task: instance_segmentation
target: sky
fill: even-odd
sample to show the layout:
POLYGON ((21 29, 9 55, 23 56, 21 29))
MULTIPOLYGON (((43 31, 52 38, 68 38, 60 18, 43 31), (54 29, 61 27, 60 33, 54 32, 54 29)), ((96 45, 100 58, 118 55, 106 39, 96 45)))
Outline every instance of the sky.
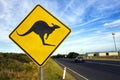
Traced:
POLYGON ((113 42, 113 37, 112 33, 115 33, 115 38, 117 49, 118 50, 120 51, 120 1, 118 0, 0 0, 0 52, 12 52, 23 53, 23 52, 15 43, 10 40, 8 36, 29 13, 37 4, 39 4, 56 17, 71 29, 72 31, 70 34, 64 41, 56 50, 53 54, 67 54, 70 52, 84 53, 89 52, 98 52, 111 51, 115 51, 114 40, 113 42))

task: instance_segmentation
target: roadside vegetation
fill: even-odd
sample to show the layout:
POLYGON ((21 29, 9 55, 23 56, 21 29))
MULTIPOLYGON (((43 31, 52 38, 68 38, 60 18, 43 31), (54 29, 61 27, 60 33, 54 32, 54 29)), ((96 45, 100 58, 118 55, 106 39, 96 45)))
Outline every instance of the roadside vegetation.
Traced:
POLYGON ((73 52, 71 52, 67 55, 62 54, 58 54, 51 57, 55 58, 74 58, 80 55, 78 54, 80 53, 73 52))
POLYGON ((86 59, 99 60, 109 60, 116 61, 120 61, 120 56, 95 56, 91 57, 85 57, 86 59))
POLYGON ((120 61, 120 56, 88 56, 85 54, 80 54, 75 52, 71 52, 65 55, 66 54, 58 54, 51 57, 56 58, 74 58, 78 56, 80 56, 84 58, 84 59, 93 60, 109 60, 116 61, 120 61))
MULTIPOLYGON (((37 65, 26 56, 26 54, 22 54, 10 53, 0 53, 0 80, 40 80, 39 66, 37 65)), ((55 62, 53 61, 55 60, 49 59, 47 63, 43 66, 44 70, 44 80, 62 80, 62 76, 63 72, 62 68, 55 62)), ((66 79, 64 80, 75 80, 74 77, 73 77, 68 73, 67 72, 66 79)))

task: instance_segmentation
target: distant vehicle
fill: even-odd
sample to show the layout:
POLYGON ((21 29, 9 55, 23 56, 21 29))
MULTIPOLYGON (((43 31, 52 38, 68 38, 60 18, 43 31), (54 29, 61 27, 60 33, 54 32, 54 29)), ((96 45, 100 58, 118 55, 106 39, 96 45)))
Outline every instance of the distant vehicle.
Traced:
POLYGON ((77 56, 74 60, 75 63, 81 62, 81 63, 85 61, 83 58, 84 57, 77 56))

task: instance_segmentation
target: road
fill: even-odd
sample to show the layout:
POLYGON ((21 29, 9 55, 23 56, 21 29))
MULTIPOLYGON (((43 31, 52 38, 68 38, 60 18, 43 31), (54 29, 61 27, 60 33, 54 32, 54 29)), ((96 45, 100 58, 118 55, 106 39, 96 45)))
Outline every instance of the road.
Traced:
MULTIPOLYGON (((103 61, 95 60, 97 61, 92 60, 88 60, 84 62, 86 63, 76 63, 71 59, 64 59, 60 58, 58 59, 54 59, 56 62, 63 65, 77 73, 76 75, 80 75, 84 78, 86 78, 83 80, 120 80, 120 61, 103 61)), ((76 80, 80 80, 82 79, 78 79, 76 80)))

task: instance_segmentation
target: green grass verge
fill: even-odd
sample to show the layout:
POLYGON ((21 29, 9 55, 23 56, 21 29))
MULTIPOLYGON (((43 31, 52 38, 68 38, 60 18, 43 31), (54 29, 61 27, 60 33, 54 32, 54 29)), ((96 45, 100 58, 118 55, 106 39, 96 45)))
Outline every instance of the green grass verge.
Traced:
MULTIPOLYGON (((50 59, 44 67, 44 80, 62 80, 63 70, 53 59, 50 59)), ((63 80, 74 80, 76 79, 67 72, 66 73, 66 78, 63 80)))
POLYGON ((120 61, 120 56, 95 56, 93 57, 88 57, 84 58, 86 59, 99 60, 105 60, 116 61, 120 61))

